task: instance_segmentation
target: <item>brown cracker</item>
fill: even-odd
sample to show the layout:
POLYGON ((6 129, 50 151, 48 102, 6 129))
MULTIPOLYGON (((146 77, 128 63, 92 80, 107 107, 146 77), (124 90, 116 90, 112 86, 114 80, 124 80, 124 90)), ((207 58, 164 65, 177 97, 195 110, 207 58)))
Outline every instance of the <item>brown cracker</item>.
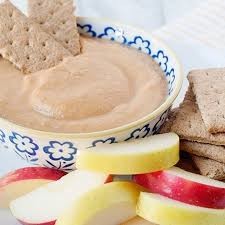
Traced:
POLYGON ((190 87, 186 94, 184 102, 181 105, 171 128, 171 130, 179 135, 181 139, 211 144, 220 145, 225 145, 225 133, 212 134, 207 131, 205 127, 204 123, 201 117, 201 114, 196 103, 195 102, 195 98, 193 93, 190 87))
POLYGON ((171 131, 171 128, 174 120, 175 120, 177 112, 178 112, 179 108, 175 108, 173 109, 169 112, 169 113, 168 117, 164 124, 162 126, 159 133, 164 134, 162 133, 167 133, 171 131))
POLYGON ((198 105, 203 120, 207 129, 210 133, 214 133, 225 132, 225 68, 221 69, 217 69, 197 70, 190 72, 188 78, 192 86, 193 91, 196 97, 196 101, 198 105))
POLYGON ((192 158, 196 166, 199 170, 201 175, 206 176, 213 179, 218 180, 224 180, 225 178, 225 164, 220 163, 216 161, 202 157, 196 156, 193 155, 192 158))
POLYGON ((73 54, 74 56, 80 53, 80 48, 79 35, 76 22, 76 18, 74 12, 73 0, 28 0, 28 14, 30 18, 41 25, 42 29, 50 34, 59 42, 73 54))
POLYGON ((203 144, 201 143, 188 141, 182 140, 180 143, 180 150, 188 152, 194 155, 205 157, 211 159, 225 164, 225 148, 224 146, 220 146, 207 144, 203 144))
POLYGON ((52 67, 59 63, 64 57, 71 56, 71 53, 57 42, 48 34, 43 31, 40 26, 31 21, 15 7, 8 1, 6 1, 0 4, 0 53, 4 58, 9 60, 18 68, 25 73, 35 72, 52 67))
POLYGON ((184 170, 192 173, 199 174, 199 170, 196 167, 191 157, 191 155, 188 155, 188 157, 185 156, 184 158, 181 153, 180 158, 179 162, 176 165, 176 167, 178 167, 184 170))

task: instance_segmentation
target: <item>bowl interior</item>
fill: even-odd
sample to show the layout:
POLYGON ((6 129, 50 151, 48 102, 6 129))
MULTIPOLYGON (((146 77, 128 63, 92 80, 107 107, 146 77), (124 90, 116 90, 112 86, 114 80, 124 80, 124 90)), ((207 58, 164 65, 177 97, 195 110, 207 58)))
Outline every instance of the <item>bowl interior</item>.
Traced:
POLYGON ((168 83, 168 95, 166 101, 157 109, 145 117, 132 123, 119 127, 98 132, 88 133, 59 133, 39 131, 20 126, 0 118, 0 143, 7 148, 14 150, 18 156, 34 164, 38 164, 49 167, 69 171, 75 169, 75 157, 78 150, 95 147, 99 144, 112 144, 121 141, 128 141, 132 139, 142 138, 154 133, 161 125, 165 121, 168 110, 179 93, 183 81, 181 66, 173 51, 161 41, 150 34, 138 29, 124 25, 117 24, 105 20, 82 17, 78 19, 78 26, 80 33, 91 37, 107 39, 113 41, 136 48, 152 57, 160 66, 163 71, 168 83))
POLYGON ((118 42, 135 48, 147 54, 155 60, 160 66, 163 71, 168 83, 168 95, 166 100, 161 106, 151 113, 143 118, 128 124, 108 130, 89 133, 59 133, 40 131, 24 127, 10 122, 0 117, 0 122, 1 126, 6 128, 11 132, 12 126, 17 131, 28 135, 32 135, 39 138, 63 139, 67 140, 93 138, 115 135, 122 132, 126 132, 150 121, 154 121, 158 117, 163 114, 169 109, 179 93, 182 85, 183 75, 181 65, 175 54, 173 52, 166 44, 145 31, 128 26, 102 19, 97 19, 86 17, 78 17, 78 28, 80 33, 95 38, 100 38, 118 42))
POLYGON ((171 50, 162 42, 158 39, 147 33, 141 30, 125 25, 118 24, 112 23, 108 21, 97 19, 93 19, 81 17, 78 20, 78 28, 80 33, 87 36, 96 38, 105 39, 121 43, 121 44, 133 47, 147 54, 151 57, 158 63, 165 75, 168 83, 168 95, 167 99, 174 100, 179 92, 181 85, 182 81, 181 72, 181 66, 178 59, 177 59, 172 50, 171 50))

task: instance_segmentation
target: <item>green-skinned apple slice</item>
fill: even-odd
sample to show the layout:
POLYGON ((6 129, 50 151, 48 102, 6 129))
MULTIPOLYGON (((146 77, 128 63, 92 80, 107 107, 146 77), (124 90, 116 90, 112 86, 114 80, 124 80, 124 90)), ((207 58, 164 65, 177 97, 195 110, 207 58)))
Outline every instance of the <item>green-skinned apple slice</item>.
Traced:
POLYGON ((137 208, 137 214, 141 217, 151 222, 158 224, 169 225, 173 224, 174 225, 225 225, 225 209, 212 209, 201 207, 191 205, 184 203, 156 194, 141 192, 137 208))
POLYGON ((78 200, 74 201, 73 205, 69 208, 61 215, 57 221, 56 225, 118 225, 136 216, 136 206, 140 191, 141 190, 139 186, 133 183, 127 182, 111 182, 113 183, 102 185, 101 187, 94 189, 86 194, 78 200))
POLYGON ((173 133, 169 133, 165 134, 156 135, 146 138, 128 142, 125 142, 108 145, 103 145, 94 149, 79 151, 77 159, 77 168, 81 169, 85 169, 95 171, 100 171, 105 173, 114 174, 137 174, 157 171, 169 168, 173 166, 178 162, 179 158, 179 137, 173 133))

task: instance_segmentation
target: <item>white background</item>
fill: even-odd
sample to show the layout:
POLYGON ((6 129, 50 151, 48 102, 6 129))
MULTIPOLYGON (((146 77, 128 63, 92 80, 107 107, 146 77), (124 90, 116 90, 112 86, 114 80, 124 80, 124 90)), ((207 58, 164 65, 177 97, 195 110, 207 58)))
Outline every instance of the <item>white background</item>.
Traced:
MULTIPOLYGON (((148 30, 152 30, 157 28, 182 16, 190 11, 190 10, 199 5, 204 0, 76 0, 77 11, 77 15, 87 16, 102 17, 108 18, 120 21, 127 24, 133 25, 144 28, 148 30)), ((27 0, 10 0, 18 7, 26 13, 27 0)))

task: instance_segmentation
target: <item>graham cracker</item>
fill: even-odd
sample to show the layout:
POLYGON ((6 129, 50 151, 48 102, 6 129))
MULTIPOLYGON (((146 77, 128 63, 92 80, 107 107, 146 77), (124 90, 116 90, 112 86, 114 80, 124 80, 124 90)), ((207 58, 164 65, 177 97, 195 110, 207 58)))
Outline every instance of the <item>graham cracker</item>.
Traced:
POLYGON ((224 102, 225 96, 225 68, 221 69, 215 69, 199 70, 195 70, 189 73, 188 79, 192 86, 193 91, 196 97, 196 101, 200 110, 202 118, 207 129, 210 133, 214 133, 225 132, 225 100, 224 102))
POLYGON ((171 130, 173 132, 177 133, 180 137, 182 139, 204 143, 219 145, 225 145, 225 133, 212 134, 207 131, 204 123, 202 119, 201 114, 195 101, 195 97, 190 86, 189 89, 186 94, 184 101, 180 106, 179 110, 176 115, 176 117, 172 125, 171 130))
POLYGON ((208 144, 203 144, 201 143, 188 141, 182 140, 180 143, 180 150, 188 152, 194 155, 205 157, 211 159, 225 164, 225 146, 212 145, 208 144))
POLYGON ((63 60, 64 57, 72 56, 71 53, 56 41, 55 41, 53 37, 43 31, 40 26, 31 21, 15 7, 8 1, 4 1, 4 2, 0 4, 0 53, 3 57, 11 62, 24 73, 29 73, 38 71, 52 67, 56 65, 63 60))
POLYGON ((28 0, 28 13, 29 17, 39 24, 43 30, 47 32, 52 35, 52 36, 75 56, 80 53, 80 46, 79 35, 77 27, 76 18, 74 14, 74 9, 73 0, 28 0))
POLYGON ((196 156, 193 155, 192 158, 196 166, 199 170, 201 175, 206 176, 213 179, 218 180, 224 180, 225 178, 225 164, 221 163, 218 162, 213 160, 202 157, 196 156))
POLYGON ((192 159, 190 154, 184 156, 184 153, 188 154, 185 152, 181 152, 180 156, 180 160, 179 161, 176 165, 176 167, 178 167, 186 171, 197 174, 200 174, 198 169, 196 167, 192 159))
POLYGON ((174 120, 175 120, 177 112, 178 112, 179 108, 175 108, 173 109, 169 112, 167 120, 165 121, 160 130, 159 133, 164 134, 162 133, 167 133, 171 131, 171 128, 174 120))

